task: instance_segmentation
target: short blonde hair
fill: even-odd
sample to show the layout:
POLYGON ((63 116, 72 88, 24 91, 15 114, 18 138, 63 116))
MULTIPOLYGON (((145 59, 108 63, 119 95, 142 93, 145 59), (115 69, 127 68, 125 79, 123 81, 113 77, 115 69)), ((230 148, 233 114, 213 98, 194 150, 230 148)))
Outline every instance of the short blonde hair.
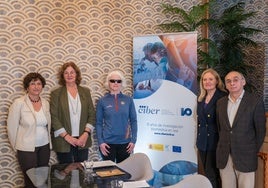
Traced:
POLYGON ((112 75, 116 75, 119 76, 122 81, 121 84, 122 87, 120 88, 122 89, 126 87, 126 80, 122 72, 118 70, 114 70, 110 72, 109 72, 107 76, 104 84, 105 88, 109 90, 109 81, 112 75))

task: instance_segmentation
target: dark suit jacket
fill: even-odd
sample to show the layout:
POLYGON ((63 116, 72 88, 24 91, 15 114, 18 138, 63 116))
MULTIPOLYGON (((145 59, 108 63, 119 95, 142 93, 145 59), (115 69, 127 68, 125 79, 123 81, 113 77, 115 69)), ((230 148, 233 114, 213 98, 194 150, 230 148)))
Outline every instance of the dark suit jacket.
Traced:
MULTIPOLYGON (((67 88, 65 87, 61 87, 51 92, 50 107, 51 113, 52 137, 52 141, 53 149, 57 152, 70 152, 70 145, 62 137, 58 136, 59 137, 54 137, 54 131, 58 130, 63 127, 71 136, 71 125, 68 101, 67 88)), ((95 126, 95 111, 91 97, 90 89, 84 87, 78 86, 78 91, 81 102, 81 111, 80 124, 79 131, 81 135, 85 129, 87 123, 91 124, 91 125, 95 126)), ((89 148, 92 144, 91 136, 89 137, 86 144, 84 148, 89 148)))
POLYGON ((232 157, 235 169, 242 172, 254 172, 257 168, 257 154, 264 140, 266 132, 266 122, 264 104, 262 98, 258 98, 252 94, 245 92, 239 107, 232 126, 230 125, 227 113, 228 97, 224 97, 217 101, 217 118, 219 129, 219 140, 216 153, 217 161, 217 167, 222 169, 226 166, 228 159, 229 153, 232 157))
POLYGON ((217 100, 227 95, 227 93, 219 90, 217 89, 214 94, 209 103, 208 103, 205 108, 205 97, 203 101, 199 102, 198 101, 197 110, 198 121, 197 132, 197 137, 196 144, 197 148, 201 151, 216 151, 216 147, 218 142, 219 135, 218 134, 218 129, 216 119, 216 104, 217 100))

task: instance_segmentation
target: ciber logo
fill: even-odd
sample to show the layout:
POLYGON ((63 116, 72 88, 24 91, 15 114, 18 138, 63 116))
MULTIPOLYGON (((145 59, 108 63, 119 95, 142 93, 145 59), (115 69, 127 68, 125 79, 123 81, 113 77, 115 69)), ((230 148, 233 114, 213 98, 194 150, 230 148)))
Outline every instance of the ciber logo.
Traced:
POLYGON ((138 111, 138 113, 147 114, 158 114, 160 111, 160 109, 156 109, 150 108, 147 106, 140 105, 138 111))
MULTIPOLYGON (((159 114, 161 110, 156 108, 151 108, 148 106, 140 105, 138 109, 138 113, 143 114, 159 114)), ((180 113, 181 116, 191 116, 192 114, 192 110, 189 108, 181 108, 180 113)))

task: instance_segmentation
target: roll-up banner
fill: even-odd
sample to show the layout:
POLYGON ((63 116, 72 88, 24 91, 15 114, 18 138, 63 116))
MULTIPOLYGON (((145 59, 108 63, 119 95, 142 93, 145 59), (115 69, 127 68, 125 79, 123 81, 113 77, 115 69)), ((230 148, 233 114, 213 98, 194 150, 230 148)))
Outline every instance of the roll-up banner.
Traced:
POLYGON ((185 32, 181 33, 176 33, 155 35, 135 36, 133 39, 133 83, 134 91, 133 95, 137 113, 138 121, 138 135, 134 153, 141 152, 146 153, 150 158, 154 172, 154 177, 151 181, 154 187, 161 187, 174 184, 180 181, 186 176, 197 173, 197 153, 195 145, 196 131, 197 79, 197 32, 185 32))

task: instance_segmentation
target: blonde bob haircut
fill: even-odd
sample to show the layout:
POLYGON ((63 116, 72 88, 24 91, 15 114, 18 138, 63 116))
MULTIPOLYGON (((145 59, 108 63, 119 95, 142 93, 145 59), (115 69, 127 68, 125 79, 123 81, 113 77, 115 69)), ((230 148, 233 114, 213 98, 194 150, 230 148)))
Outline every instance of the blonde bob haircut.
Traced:
POLYGON ((122 81, 121 84, 121 89, 125 88, 126 86, 126 80, 122 72, 118 70, 114 70, 114 71, 109 72, 107 76, 104 84, 105 88, 109 90, 109 81, 113 74, 114 75, 115 75, 119 76, 122 81))
POLYGON ((222 91, 226 92, 224 84, 221 79, 218 73, 214 69, 210 68, 208 69, 207 69, 201 74, 200 85, 200 94, 198 98, 198 102, 200 102, 204 99, 207 94, 207 92, 204 88, 203 83, 203 78, 206 73, 211 73, 215 78, 217 82, 216 88, 217 88, 222 91))

